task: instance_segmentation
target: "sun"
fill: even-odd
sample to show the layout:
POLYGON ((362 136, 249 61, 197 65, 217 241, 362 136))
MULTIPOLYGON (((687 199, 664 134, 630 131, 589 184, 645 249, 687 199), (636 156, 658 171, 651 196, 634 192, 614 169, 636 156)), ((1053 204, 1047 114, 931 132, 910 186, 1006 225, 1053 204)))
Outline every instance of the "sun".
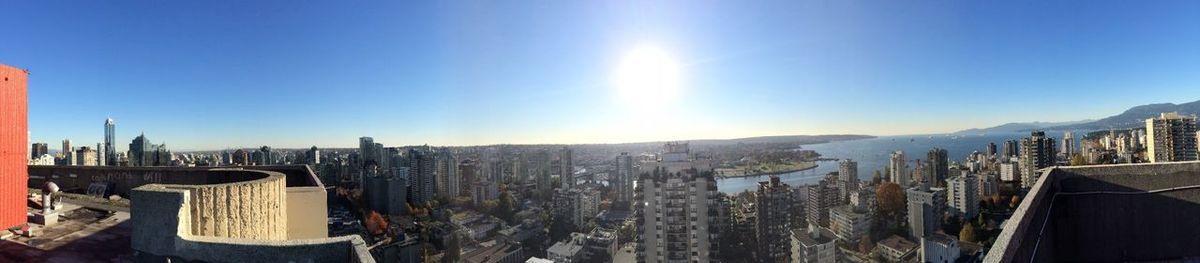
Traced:
POLYGON ((616 68, 613 77, 613 85, 624 102, 638 108, 655 108, 671 102, 679 94, 681 74, 679 66, 669 53, 662 49, 652 45, 642 45, 630 50, 625 54, 616 68))

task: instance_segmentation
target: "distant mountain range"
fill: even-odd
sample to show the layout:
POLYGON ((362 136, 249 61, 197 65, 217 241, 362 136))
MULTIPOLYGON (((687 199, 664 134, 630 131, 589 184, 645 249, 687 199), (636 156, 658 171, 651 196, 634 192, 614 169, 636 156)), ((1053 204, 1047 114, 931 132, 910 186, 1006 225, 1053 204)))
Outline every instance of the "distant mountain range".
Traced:
POLYGON ((1010 132, 1025 132, 1037 129, 1041 129, 1044 130, 1051 127, 1066 126, 1092 122, 1095 120, 1082 120, 1084 121, 1060 122, 1035 122, 1013 123, 1008 123, 997 126, 986 128, 975 128, 959 131, 954 133, 976 134, 981 133, 1010 132))
POLYGON ((1068 122, 1044 122, 1010 123, 988 128, 963 130, 955 133, 969 133, 1008 132, 1026 132, 1037 129, 1051 131, 1089 131, 1111 129, 1126 129, 1144 126, 1145 119, 1155 117, 1164 112, 1178 112, 1184 115, 1200 114, 1200 101, 1179 104, 1169 103, 1163 103, 1135 106, 1119 114, 1097 120, 1088 120, 1068 122))

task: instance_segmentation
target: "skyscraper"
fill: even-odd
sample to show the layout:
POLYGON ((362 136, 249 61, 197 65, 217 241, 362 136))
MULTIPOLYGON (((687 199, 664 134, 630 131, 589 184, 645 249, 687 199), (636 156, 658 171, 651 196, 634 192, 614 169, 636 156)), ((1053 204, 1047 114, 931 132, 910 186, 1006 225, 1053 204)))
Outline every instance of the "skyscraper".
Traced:
POLYGON ((993 142, 989 142, 986 149, 986 155, 994 157, 997 153, 997 145, 993 142))
POLYGON ((788 235, 791 229, 790 220, 792 188, 781 182, 779 177, 772 175, 768 181, 759 183, 756 201, 757 216, 756 229, 756 236, 758 240, 758 262, 787 262, 790 257, 790 239, 788 235))
POLYGON ((1147 157, 1150 162, 1192 161, 1198 159, 1197 146, 1196 117, 1180 115, 1176 112, 1166 112, 1155 118, 1146 119, 1145 123, 1147 135, 1147 157))
POLYGON ((563 189, 571 189, 575 183, 573 161, 573 155, 572 150, 565 146, 558 152, 559 160, 559 172, 561 183, 563 189))
POLYGON ((1017 157, 1019 153, 1019 144, 1017 140, 1009 140, 1004 143, 1003 152, 1003 156, 1007 158, 1008 157, 1017 157))
POLYGON ((438 195, 444 195, 450 197, 454 197, 459 196, 462 189, 462 184, 457 172, 458 164, 457 160, 451 150, 446 148, 443 148, 439 150, 438 149, 436 158, 437 168, 436 175, 437 179, 438 195))
POLYGON ((1037 170, 1043 168, 1053 166, 1056 162, 1056 149, 1054 139, 1046 136, 1043 131, 1032 131, 1030 137, 1021 139, 1020 152, 1020 169, 1021 183, 1023 187, 1030 187, 1034 185, 1040 176, 1037 170))
POLYGON ((153 144, 142 134, 135 138, 129 145, 129 166, 165 166, 170 164, 170 159, 171 155, 165 144, 153 144))
POLYGON ((807 209, 806 213, 807 217, 807 222, 809 226, 814 226, 829 227, 829 209, 837 205, 840 201, 838 197, 839 192, 836 187, 833 187, 823 181, 817 185, 810 186, 808 190, 807 209))
POLYGON ((71 156, 73 155, 69 155, 65 154, 65 153, 69 152, 73 153, 75 150, 70 139, 64 139, 62 142, 62 151, 63 151, 65 156, 71 156))
POLYGON ((433 156, 425 146, 419 149, 415 148, 409 150, 407 158, 410 182, 409 201, 413 203, 422 204, 434 199, 436 187, 435 175, 436 164, 433 156))
POLYGON ((637 243, 637 252, 638 262, 696 262, 703 263, 712 262, 720 240, 718 208, 709 204, 715 204, 720 196, 712 170, 699 171, 690 169, 683 171, 670 173, 657 170, 649 174, 642 175, 638 182, 641 190, 636 193, 635 210, 638 228, 637 243))
POLYGON ((837 183, 838 181, 837 187, 839 191, 839 198, 842 200, 847 200, 850 194, 858 189, 859 180, 858 177, 858 163, 850 159, 844 159, 839 162, 839 173, 837 183))
POLYGON ((633 180, 636 175, 634 174, 633 157, 626 152, 623 152, 615 158, 616 175, 613 186, 617 193, 616 202, 622 204, 618 209, 628 209, 633 199, 633 180))
POLYGON ((902 187, 906 187, 910 184, 911 180, 909 176, 906 162, 904 152, 897 150, 891 154, 888 169, 888 173, 890 177, 890 181, 899 185, 902 187))
POLYGON ((31 147, 31 152, 30 159, 35 159, 41 156, 41 155, 48 154, 48 144, 44 143, 33 143, 31 147))
POLYGON ((365 167, 370 164, 374 164, 378 167, 383 167, 380 159, 383 158, 382 154, 381 149, 377 149, 377 144, 374 142, 372 137, 360 137, 359 150, 359 154, 362 166, 365 167))
POLYGON ((929 178, 925 178, 930 185, 941 187, 945 185, 945 181, 949 174, 949 164, 948 153, 946 149, 938 148, 932 148, 927 154, 929 165, 928 170, 929 178))
POLYGON ((320 158, 320 153, 319 149, 315 146, 312 146, 306 153, 306 163, 312 165, 317 165, 321 163, 320 158))
POLYGON ((1074 145, 1073 133, 1069 131, 1065 131, 1063 137, 1062 148, 1062 152, 1068 160, 1069 160, 1074 152, 1073 143, 1074 145))
POLYGON ((262 146, 259 150, 258 160, 255 160, 257 165, 274 165, 274 158, 272 150, 269 146, 262 146))
POLYGON ((116 147, 115 134, 115 121, 111 118, 106 118, 104 126, 104 148, 103 146, 105 163, 110 166, 117 166, 118 164, 116 147))

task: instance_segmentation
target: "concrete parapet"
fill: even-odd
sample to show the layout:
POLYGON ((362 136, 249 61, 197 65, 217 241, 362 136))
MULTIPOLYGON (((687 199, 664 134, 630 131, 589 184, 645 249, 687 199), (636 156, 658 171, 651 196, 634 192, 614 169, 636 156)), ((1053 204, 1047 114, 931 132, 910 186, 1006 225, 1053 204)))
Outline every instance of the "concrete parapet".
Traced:
POLYGON ((212 169, 207 176, 216 184, 192 185, 147 184, 134 189, 131 193, 131 220, 133 224, 132 247, 135 251, 135 260, 141 262, 192 261, 215 262, 373 262, 362 239, 356 236, 288 240, 286 203, 288 198, 283 174, 275 172, 237 169, 212 169))

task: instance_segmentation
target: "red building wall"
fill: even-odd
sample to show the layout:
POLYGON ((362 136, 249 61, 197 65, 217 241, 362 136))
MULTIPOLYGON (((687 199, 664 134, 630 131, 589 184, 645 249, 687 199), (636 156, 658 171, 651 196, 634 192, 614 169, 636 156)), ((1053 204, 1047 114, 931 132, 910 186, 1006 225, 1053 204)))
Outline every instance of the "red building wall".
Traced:
POLYGON ((27 166, 28 162, 28 143, 27 114, 28 110, 27 93, 27 73, 22 69, 0 64, 0 229, 5 229, 26 223, 26 201, 28 174, 27 166))

